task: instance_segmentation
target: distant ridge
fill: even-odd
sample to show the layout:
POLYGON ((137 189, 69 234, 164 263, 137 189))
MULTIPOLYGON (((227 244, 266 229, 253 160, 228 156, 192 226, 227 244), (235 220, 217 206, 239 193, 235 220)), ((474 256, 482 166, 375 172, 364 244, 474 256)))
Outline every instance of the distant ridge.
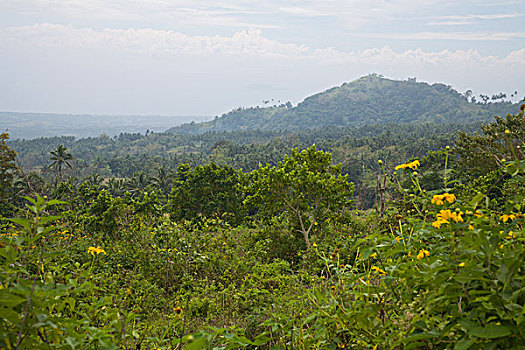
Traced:
POLYGON ((169 129, 168 132, 183 134, 198 134, 210 131, 265 130, 296 130, 332 126, 336 127, 355 126, 390 123, 435 123, 446 124, 451 123, 462 124, 492 120, 494 115, 504 115, 517 111, 517 105, 510 102, 498 102, 482 104, 469 102, 466 97, 447 85, 438 83, 432 85, 410 79, 404 81, 390 80, 378 75, 373 74, 308 97, 294 108, 289 104, 264 108, 258 107, 236 109, 209 122, 185 124, 169 129))
POLYGON ((65 136, 73 136, 78 138, 95 137, 104 134, 111 136, 119 135, 121 133, 133 133, 151 131, 158 132, 162 132, 175 125, 179 125, 183 123, 187 123, 192 120, 199 121, 204 121, 212 119, 208 116, 176 116, 154 115, 100 115, 78 114, 41 113, 19 112, 6 112, 0 111, 0 132, 4 131, 8 129, 12 139, 32 139, 42 137, 65 136))

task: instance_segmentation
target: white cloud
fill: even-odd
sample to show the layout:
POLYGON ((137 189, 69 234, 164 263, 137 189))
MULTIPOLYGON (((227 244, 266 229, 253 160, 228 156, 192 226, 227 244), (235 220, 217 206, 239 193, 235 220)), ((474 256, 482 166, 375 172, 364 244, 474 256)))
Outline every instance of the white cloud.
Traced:
POLYGON ((502 19, 515 18, 523 16, 523 14, 519 13, 511 13, 507 14, 474 14, 458 16, 444 16, 438 17, 438 18, 446 20, 478 20, 476 19, 485 20, 491 20, 502 19))
POLYGON ((411 33, 376 33, 354 34, 354 36, 370 38, 392 39, 399 40, 444 40, 467 41, 496 41, 516 39, 525 38, 525 32, 413 32, 411 33))
POLYGON ((428 25, 433 26, 449 26, 464 25, 468 25, 476 23, 475 21, 467 20, 457 20, 455 21, 439 21, 429 22, 428 25))
POLYGON ((479 14, 466 15, 456 16, 458 15, 450 16, 444 16, 436 17, 437 20, 431 21, 427 24, 431 26, 445 26, 466 25, 477 24, 481 21, 494 20, 507 19, 511 19, 518 18, 524 16, 523 14, 519 13, 509 13, 507 14, 489 14, 477 15, 479 14))
MULTIPOLYGON (((216 55, 242 57, 256 57, 290 61, 303 60, 316 62, 322 64, 363 63, 367 64, 374 63, 404 64, 409 63, 430 63, 430 64, 459 62, 498 63, 502 64, 509 63, 525 65, 525 49, 514 51, 504 58, 480 55, 477 50, 467 50, 428 52, 418 49, 397 53, 388 47, 345 52, 330 48, 313 48, 305 45, 285 43, 264 37, 261 30, 245 30, 234 33, 231 37, 223 36, 191 36, 172 31, 148 29, 114 29, 108 28, 101 30, 45 23, 29 26, 11 27, 0 31, 0 43, 14 43, 31 47, 76 48, 92 49, 99 48, 115 49, 142 55, 160 55, 171 56, 183 54, 188 55, 212 56, 216 55)), ((431 40, 506 40, 525 37, 525 33, 435 33, 372 34, 364 34, 365 37, 376 37, 396 39, 431 40)))

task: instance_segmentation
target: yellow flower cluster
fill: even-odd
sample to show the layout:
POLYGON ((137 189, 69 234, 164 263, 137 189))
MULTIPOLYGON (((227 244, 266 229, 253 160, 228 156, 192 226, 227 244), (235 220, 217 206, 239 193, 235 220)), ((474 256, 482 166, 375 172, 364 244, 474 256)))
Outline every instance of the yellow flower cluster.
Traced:
POLYGON ((0 233, 0 237, 5 237, 10 238, 18 236, 18 233, 14 233, 9 232, 5 233, 0 233))
POLYGON ((87 252, 92 255, 94 256, 96 252, 97 255, 101 253, 106 254, 105 250, 99 247, 94 247, 92 246, 88 248, 87 252))
POLYGON ((73 233, 69 233, 69 231, 70 230, 66 229, 62 231, 57 231, 58 234, 62 236, 58 236, 58 239, 67 240, 69 238, 73 237, 74 235, 73 233))
MULTIPOLYGON (((514 231, 509 231, 507 236, 503 238, 508 239, 516 238, 516 234, 514 234, 514 231)), ((503 231, 500 231, 500 234, 503 234, 503 231)))
POLYGON ((431 253, 427 250, 423 249, 421 249, 417 255, 416 258, 419 260, 423 259, 424 257, 428 257, 430 254, 431 253))
POLYGON ((409 168, 413 170, 416 170, 419 165, 420 167, 420 163, 419 160, 414 160, 414 161, 396 166, 395 169, 396 171, 400 169, 409 168))
POLYGON ((440 228, 442 224, 447 224, 451 222, 452 220, 456 222, 463 222, 463 219, 461 215, 464 214, 460 211, 461 212, 452 212, 449 210, 442 210, 435 216, 437 217, 436 221, 432 223, 432 227, 440 228))
POLYGON ((441 195, 434 195, 431 201, 431 203, 440 206, 438 205, 443 205, 445 202, 446 201, 451 204, 452 203, 456 200, 456 198, 454 194, 445 193, 441 195))

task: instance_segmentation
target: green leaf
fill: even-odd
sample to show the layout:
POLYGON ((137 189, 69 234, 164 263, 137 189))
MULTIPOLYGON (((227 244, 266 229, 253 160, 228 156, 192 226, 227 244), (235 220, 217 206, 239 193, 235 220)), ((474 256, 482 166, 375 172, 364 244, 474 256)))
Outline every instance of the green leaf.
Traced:
POLYGON ((470 202, 470 205, 474 207, 486 196, 482 193, 478 193, 470 202))
POLYGON ((53 205, 63 204, 67 204, 67 202, 54 199, 47 202, 47 204, 48 206, 53 205))
POLYGON ((513 333, 509 327, 502 325, 490 324, 485 327, 477 327, 473 329, 468 334, 474 336, 481 338, 488 338, 490 339, 504 337, 513 333))
POLYGON ((465 338, 456 343, 454 350, 466 350, 472 345, 476 342, 475 341, 470 339, 465 338))
POLYGON ((202 337, 197 339, 196 339, 184 347, 185 350, 199 350, 204 348, 206 344, 206 341, 204 337, 202 337))
POLYGON ((8 294, 6 289, 6 292, 2 293, 0 293, 0 305, 3 307, 7 306, 8 307, 14 307, 26 301, 26 299, 13 294, 8 294))
POLYGON ((7 218, 7 220, 12 222, 23 227, 27 229, 29 229, 30 225, 28 220, 24 218, 7 218))
POLYGON ((71 337, 67 337, 66 339, 66 343, 71 347, 71 349, 75 350, 79 344, 80 344, 76 338, 71 337))
POLYGON ((258 346, 266 344, 266 343, 271 339, 263 335, 260 335, 256 337, 252 343, 254 346, 258 346))

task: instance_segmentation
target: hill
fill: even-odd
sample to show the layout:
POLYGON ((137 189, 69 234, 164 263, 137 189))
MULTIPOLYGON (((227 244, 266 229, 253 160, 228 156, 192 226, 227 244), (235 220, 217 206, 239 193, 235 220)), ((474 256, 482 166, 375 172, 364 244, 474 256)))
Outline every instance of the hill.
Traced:
POLYGON ((358 126, 391 123, 451 123, 466 124, 481 121, 490 121, 495 114, 503 114, 514 112, 517 107, 510 102, 501 102, 480 104, 470 102, 461 94, 447 85, 437 83, 431 85, 411 79, 404 81, 390 80, 377 75, 369 75, 309 97, 295 107, 289 103, 267 108, 256 107, 236 109, 210 122, 185 124, 169 129, 168 132, 183 134, 195 134, 211 131, 264 130, 294 130, 333 126, 335 127, 358 126))

